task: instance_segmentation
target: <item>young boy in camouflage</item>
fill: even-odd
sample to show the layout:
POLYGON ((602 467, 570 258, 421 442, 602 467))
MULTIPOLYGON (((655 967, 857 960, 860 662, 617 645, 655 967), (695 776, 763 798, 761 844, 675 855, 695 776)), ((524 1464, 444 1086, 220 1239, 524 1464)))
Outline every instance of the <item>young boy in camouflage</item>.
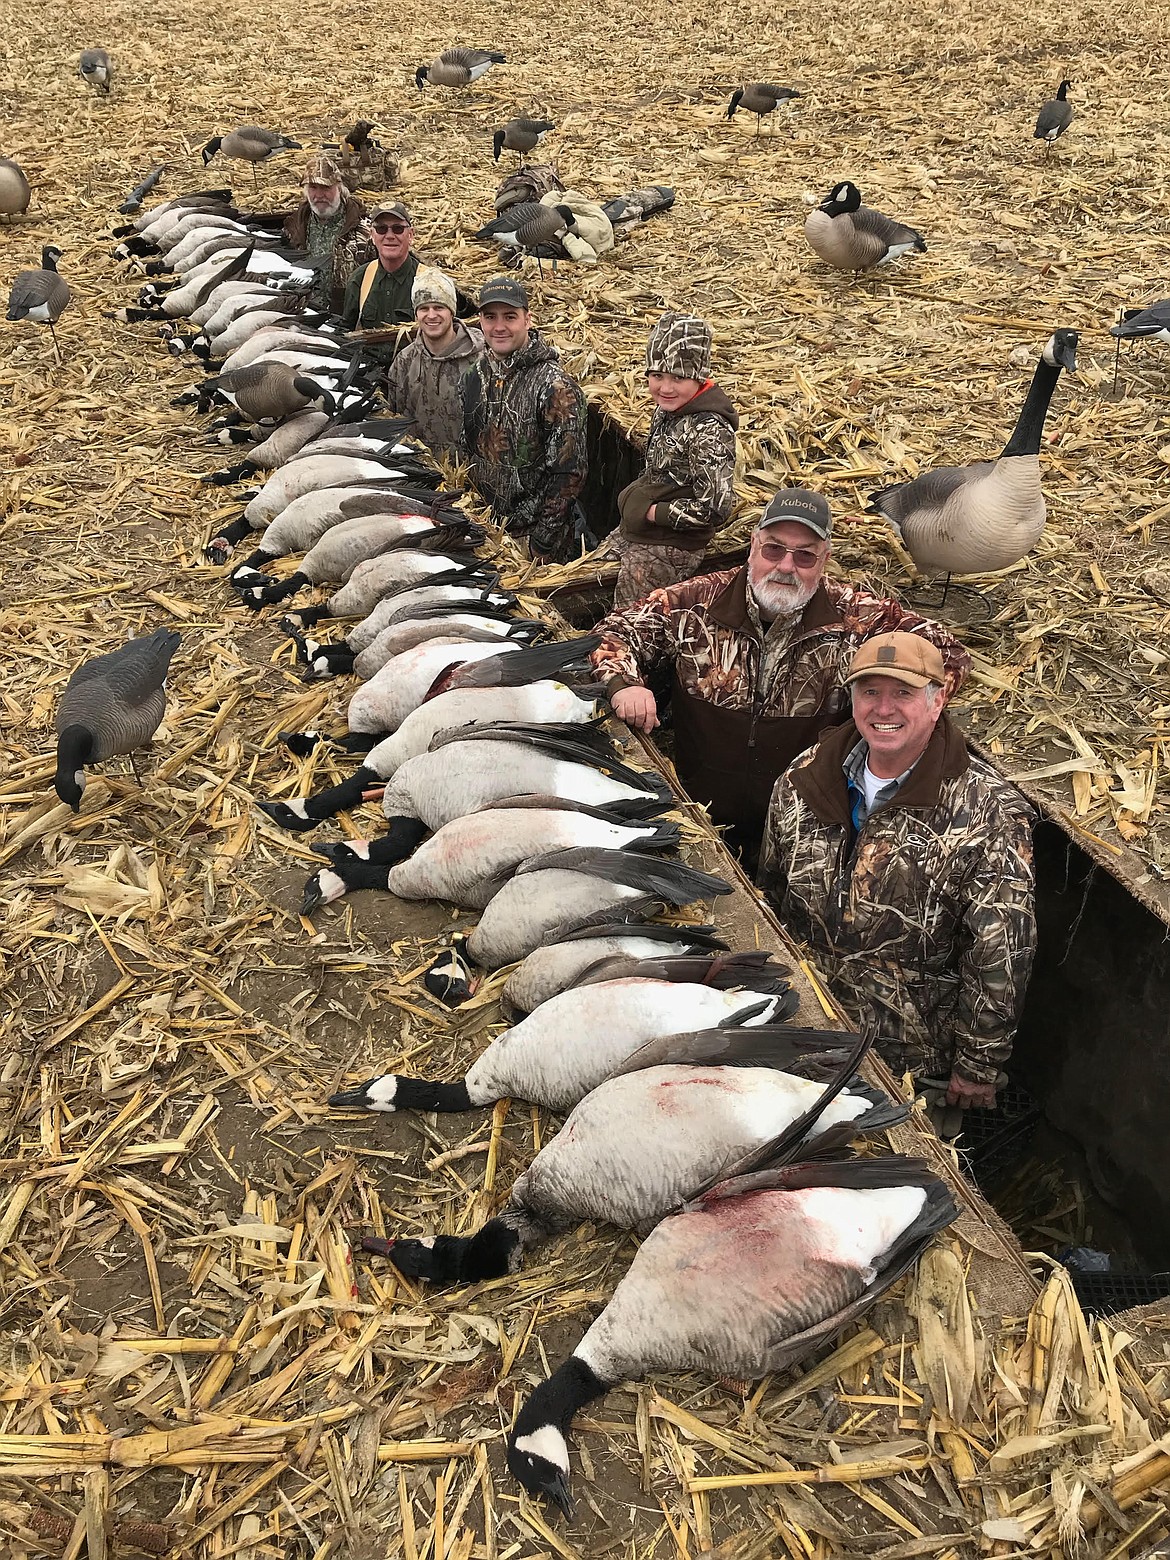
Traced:
POLYGON ((656 590, 688 579, 699 571, 706 546, 734 507, 737 414, 723 391, 709 379, 712 337, 708 323, 695 316, 666 313, 650 333, 646 354, 647 387, 655 406, 646 447, 645 472, 619 493, 620 530, 610 541, 608 550, 622 560, 613 602, 616 610, 623 610, 656 590))

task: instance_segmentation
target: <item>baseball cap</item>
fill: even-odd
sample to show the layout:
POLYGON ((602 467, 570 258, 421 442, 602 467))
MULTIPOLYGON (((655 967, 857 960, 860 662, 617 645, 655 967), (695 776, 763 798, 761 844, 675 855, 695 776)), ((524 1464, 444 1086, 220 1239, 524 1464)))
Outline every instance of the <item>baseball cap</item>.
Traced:
POLYGON ((409 226, 414 226, 407 208, 401 202, 387 203, 383 202, 375 206, 368 214, 368 221, 372 223, 382 217, 395 217, 409 226))
POLYGON ((481 289, 479 295, 479 306, 481 310, 490 303, 501 303, 525 310, 529 310, 529 298, 526 290, 520 282, 511 278, 501 276, 490 279, 481 289))
POLYGON ((920 635, 907 632, 892 632, 867 638, 855 653, 845 683, 850 684, 867 675, 887 676, 914 687, 924 687, 929 683, 943 684, 947 678, 941 652, 929 641, 920 635))
POLYGON ((779 522, 794 521, 804 525, 824 540, 831 538, 832 514, 828 501, 821 495, 805 488, 787 488, 776 493, 768 504, 755 529, 760 530, 779 522))

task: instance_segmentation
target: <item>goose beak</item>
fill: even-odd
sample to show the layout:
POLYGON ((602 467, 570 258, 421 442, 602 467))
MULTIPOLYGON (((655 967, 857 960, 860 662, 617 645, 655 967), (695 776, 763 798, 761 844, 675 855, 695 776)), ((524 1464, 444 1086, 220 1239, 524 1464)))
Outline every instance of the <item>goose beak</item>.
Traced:
POLYGON ((368 1082, 350 1090, 340 1091, 330 1096, 327 1102, 331 1107, 340 1108, 365 1110, 369 1109, 368 1082))
POLYGON ((1075 344, 1062 342, 1058 342, 1054 351, 1054 356, 1057 363, 1061 368, 1070 373, 1076 373, 1076 349, 1075 344))
POLYGON ((545 1486, 544 1492, 549 1500, 554 1503, 567 1520, 572 1521, 573 1517, 573 1506, 569 1491, 568 1477, 563 1470, 557 1470, 555 1477, 545 1486))

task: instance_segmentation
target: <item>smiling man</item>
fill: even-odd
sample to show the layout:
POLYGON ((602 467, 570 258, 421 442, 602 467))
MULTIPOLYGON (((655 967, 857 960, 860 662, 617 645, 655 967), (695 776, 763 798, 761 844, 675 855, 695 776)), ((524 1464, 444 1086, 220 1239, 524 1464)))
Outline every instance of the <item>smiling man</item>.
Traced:
POLYGON ((792 935, 807 946, 834 994, 895 1072, 909 1071, 928 1088, 933 1084, 951 1108, 994 1107, 999 1076, 1011 1051, 1035 948, 1032 810, 1019 791, 969 750, 945 711, 946 669, 937 648, 920 635, 896 632, 869 638, 854 654, 847 679, 852 698, 852 720, 832 730, 778 780, 769 812, 759 872, 760 886, 792 935))
POLYGON ((484 352, 484 341, 479 329, 456 318, 457 294, 454 281, 433 267, 420 266, 411 292, 418 332, 415 338, 398 352, 389 373, 386 394, 393 411, 413 419, 418 437, 436 454, 461 449, 463 436, 462 381, 471 364, 484 352))
POLYGON ((314 306, 332 313, 341 312, 347 279, 363 250, 368 253, 367 242, 361 226, 365 213, 365 205, 346 190, 339 165, 324 152, 309 159, 302 187, 304 200, 283 222, 284 237, 294 248, 303 250, 319 262, 318 278, 310 297, 314 306))
POLYGON ((464 443, 470 457, 475 488, 491 507, 494 521, 525 542, 530 557, 537 562, 563 562, 577 555, 587 538, 584 518, 577 500, 587 473, 585 400, 579 384, 562 368, 557 351, 534 329, 527 293, 520 281, 501 276, 487 282, 480 293, 480 326, 488 349, 463 380, 464 443))
POLYGON ((700 576, 653 593, 630 608, 610 614, 597 628, 604 641, 591 658, 617 716, 646 733, 658 726, 657 700, 647 683, 670 672, 677 775, 691 797, 708 805, 714 822, 728 827, 728 840, 753 867, 774 782, 780 773, 826 729, 848 718, 845 680, 854 651, 869 637, 898 629, 920 635, 942 651, 948 694, 962 684, 971 663, 963 648, 942 627, 903 609, 897 602, 824 576, 831 549, 832 515, 826 499, 811 490, 791 487, 774 495, 753 535, 748 563, 741 569, 700 576))
MULTIPOLYGON (((351 272, 346 285, 342 315, 346 323, 355 329, 374 330, 413 323, 414 315, 411 294, 419 263, 411 248, 414 236, 413 224, 406 207, 400 202, 378 204, 370 214, 369 223, 375 259, 351 272)), ((391 354, 373 354, 390 360, 391 354)))

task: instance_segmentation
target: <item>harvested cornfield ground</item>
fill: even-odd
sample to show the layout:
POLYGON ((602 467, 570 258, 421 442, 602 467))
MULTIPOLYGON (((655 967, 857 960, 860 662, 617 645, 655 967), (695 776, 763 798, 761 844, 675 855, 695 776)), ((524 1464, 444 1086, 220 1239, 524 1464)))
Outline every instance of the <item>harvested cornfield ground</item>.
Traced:
MULTIPOLYGON (((1164 688, 1165 368, 1155 347, 1124 359, 1121 398, 1111 398, 1106 324, 1119 304, 1154 299, 1167 278, 1164 98, 1157 8, 816 7, 464 7, 452 24, 361 5, 297 12, 276 5, 28 8, 3 0, 0 154, 19 159, 36 189, 30 218, 0 232, 0 287, 55 240, 76 299, 59 328, 64 364, 33 326, 5 326, 0 371, 0 650, 3 654, 2 937, 7 1004, 0 1054, 0 1550, 6 1555, 482 1559, 547 1555, 905 1556, 1001 1553, 1137 1555, 1165 1533, 1164 1370, 1104 1326, 1090 1334, 1059 1278, 1030 1313, 1017 1267, 968 1315, 962 1266, 997 1262, 998 1238, 969 1218, 918 1287, 884 1305, 811 1374, 736 1393, 697 1376, 616 1392, 578 1427, 577 1521, 552 1527, 501 1472, 500 1434, 529 1385, 569 1350, 628 1262, 633 1241, 583 1228, 564 1236, 521 1279, 438 1296, 415 1293, 382 1262, 355 1274, 346 1229, 472 1229, 555 1125, 522 1105, 477 1124, 327 1118, 321 1102, 341 1078, 394 1063, 450 1075, 499 1019, 488 998, 452 1018, 425 994, 417 974, 461 919, 443 908, 357 899, 313 928, 295 915, 309 851, 256 814, 255 795, 294 794, 330 773, 326 757, 297 764, 272 746, 275 731, 342 710, 340 694, 302 688, 272 624, 237 610, 199 548, 213 521, 239 505, 195 480, 216 461, 169 399, 192 382, 151 330, 105 319, 138 286, 109 257, 113 208, 155 163, 168 163, 159 197, 228 178, 248 202, 252 174, 197 157, 210 134, 255 121, 316 144, 365 114, 407 159, 405 188, 424 253, 474 283, 495 263, 467 238, 491 211, 490 129, 515 112, 546 112, 559 126, 547 145, 568 184, 605 198, 653 181, 675 185, 679 201, 591 272, 569 266, 533 285, 540 317, 600 406, 625 429, 644 424, 638 369, 646 324, 664 305, 698 307, 716 322, 718 374, 744 411, 745 502, 796 476, 825 487, 848 516, 871 485, 937 462, 994 453, 1014 419, 1033 356, 1054 322, 1081 328, 1083 374, 1059 389, 1047 464, 1052 523, 1032 559, 983 591, 993 615, 963 630, 978 659, 966 717, 1013 771, 1066 766, 1044 786, 1110 847, 1115 825, 1160 868, 1164 688), (166 724, 139 784, 116 763, 92 781, 79 819, 51 797, 51 709, 74 664, 160 623, 182 630, 166 724), (930 249, 874 283, 824 273, 801 245, 804 202, 842 176, 927 235, 930 249), (415 92, 412 69, 455 40, 509 53, 473 96, 415 92), (799 85, 805 95, 773 136, 723 113, 732 86, 756 77, 799 85), (1047 162, 1030 137, 1035 108, 1067 74, 1080 115, 1047 162), (113 96, 99 99, 75 75, 79 49, 101 43, 120 67, 113 96)), ((901 584, 905 575, 876 522, 843 520, 839 565, 901 584)), ((286 201, 299 169, 295 153, 260 171, 260 204, 286 201)))

